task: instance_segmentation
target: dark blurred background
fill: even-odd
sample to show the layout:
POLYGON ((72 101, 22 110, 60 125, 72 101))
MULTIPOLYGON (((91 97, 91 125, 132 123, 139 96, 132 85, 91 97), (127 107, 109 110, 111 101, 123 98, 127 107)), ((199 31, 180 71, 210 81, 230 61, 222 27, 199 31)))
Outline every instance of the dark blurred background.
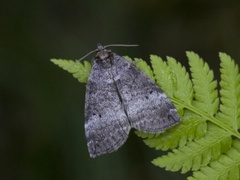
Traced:
POLYGON ((219 79, 219 64, 218 51, 228 52, 238 63, 240 59, 240 1, 236 0, 225 1, 221 0, 210 1, 172 0, 165 1, 159 0, 142 1, 138 0, 120 1, 100 0, 74 1, 61 0, 57 1, 43 0, 1 0, 0 5, 0 180, 49 180, 53 179, 64 180, 76 180, 80 179, 95 180, 129 180, 186 179, 186 174, 168 172, 151 164, 151 160, 163 153, 146 147, 140 139, 132 132, 126 144, 115 153, 102 156, 92 160, 88 154, 84 132, 84 106, 85 84, 81 84, 69 74, 50 62, 50 58, 78 59, 90 51, 96 48, 96 44, 100 41, 103 45, 114 43, 139 44, 141 47, 131 48, 115 47, 111 49, 120 55, 127 55, 148 60, 150 54, 155 54, 164 58, 168 55, 175 58, 186 66, 186 60, 185 51, 190 50, 195 51, 208 62, 211 68, 215 70, 215 75, 219 79))

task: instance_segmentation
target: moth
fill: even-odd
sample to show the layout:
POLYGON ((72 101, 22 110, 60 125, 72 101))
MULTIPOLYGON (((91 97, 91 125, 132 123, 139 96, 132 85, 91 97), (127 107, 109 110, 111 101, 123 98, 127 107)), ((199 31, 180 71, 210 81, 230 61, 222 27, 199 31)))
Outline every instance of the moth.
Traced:
POLYGON ((180 119, 176 109, 170 100, 166 95, 155 83, 133 64, 122 57, 112 52, 100 44, 98 43, 93 64, 86 88, 85 105, 85 132, 89 153, 91 158, 104 154, 114 152, 126 142, 131 128, 147 133, 161 133, 180 122, 180 119))

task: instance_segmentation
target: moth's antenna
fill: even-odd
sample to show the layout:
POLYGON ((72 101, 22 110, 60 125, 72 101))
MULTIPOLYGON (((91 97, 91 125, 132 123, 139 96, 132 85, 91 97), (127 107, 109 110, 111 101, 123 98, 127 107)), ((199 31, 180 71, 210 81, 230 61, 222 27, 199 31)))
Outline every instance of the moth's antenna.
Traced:
POLYGON ((94 49, 96 50, 93 50, 82 57, 77 61, 80 61, 84 59, 84 58, 97 51, 99 49, 94 49))
MULTIPOLYGON (((101 47, 105 48, 110 47, 117 46, 120 47, 118 46, 125 47, 135 47, 140 45, 134 44, 109 44, 111 45, 101 46, 101 47)), ((97 49, 93 50, 82 57, 77 61, 80 61, 82 60, 91 54, 99 50, 100 49, 97 49)))
POLYGON ((140 45, 134 44, 112 44, 104 46, 104 48, 115 46, 129 47, 135 47, 140 45))

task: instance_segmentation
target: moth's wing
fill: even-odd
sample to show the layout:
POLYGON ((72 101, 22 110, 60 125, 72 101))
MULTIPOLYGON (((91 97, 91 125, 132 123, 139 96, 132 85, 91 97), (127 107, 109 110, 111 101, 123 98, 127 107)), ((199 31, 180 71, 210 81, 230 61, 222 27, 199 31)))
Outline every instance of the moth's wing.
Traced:
POLYGON ((141 71, 131 63, 122 58, 122 57, 115 54, 115 58, 113 69, 114 80, 116 84, 129 120, 132 127, 140 131, 150 133, 159 133, 163 132, 169 128, 180 122, 180 119, 176 109, 170 100, 162 90, 149 78, 141 71))
POLYGON ((116 150, 125 143, 128 137, 129 132, 131 128, 120 99, 114 83, 110 69, 105 69, 101 67, 95 62, 88 80, 86 91, 85 116, 85 131, 87 142, 89 152, 91 157, 95 157, 103 154, 112 152, 116 150))

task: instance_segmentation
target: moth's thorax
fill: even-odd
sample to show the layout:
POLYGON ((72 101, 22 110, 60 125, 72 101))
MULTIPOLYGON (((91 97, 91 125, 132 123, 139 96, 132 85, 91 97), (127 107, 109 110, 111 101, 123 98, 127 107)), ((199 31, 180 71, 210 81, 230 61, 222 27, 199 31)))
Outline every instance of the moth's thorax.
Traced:
POLYGON ((112 65, 113 56, 114 56, 112 52, 110 51, 112 50, 108 50, 103 48, 104 49, 99 49, 99 50, 96 55, 95 58, 96 63, 100 64, 103 68, 110 68, 112 65))

